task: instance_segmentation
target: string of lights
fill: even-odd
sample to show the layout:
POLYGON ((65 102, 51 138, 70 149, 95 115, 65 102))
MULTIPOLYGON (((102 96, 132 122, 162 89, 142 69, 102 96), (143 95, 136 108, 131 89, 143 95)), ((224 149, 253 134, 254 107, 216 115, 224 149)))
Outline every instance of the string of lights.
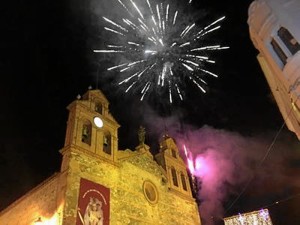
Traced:
POLYGON ((267 150, 264 156, 256 169, 254 173, 247 182, 243 189, 242 190, 239 194, 229 206, 225 211, 225 214, 229 211, 240 198, 245 192, 255 176, 257 170, 261 168, 262 165, 268 156, 272 149, 274 145, 275 144, 278 137, 282 130, 285 125, 285 121, 281 126, 280 128, 273 139, 271 143, 267 149, 267 150))
MULTIPOLYGON (((286 121, 289 117, 290 116, 293 109, 292 107, 291 107, 284 121, 281 126, 278 130, 271 143, 267 149, 262 159, 258 165, 252 176, 249 179, 241 191, 238 195, 226 209, 225 212, 225 216, 229 211, 236 203, 238 201, 248 188, 255 176, 257 171, 261 168, 263 164, 269 155, 279 136, 282 131, 282 130, 286 124, 286 121)), ((278 202, 277 204, 281 201, 276 201, 278 202)), ((275 203, 276 205, 276 202, 275 203)))
POLYGON ((276 201, 270 204, 266 205, 260 208, 269 208, 275 205, 278 205, 284 202, 295 199, 299 197, 300 197, 300 193, 299 193, 292 195, 276 201))

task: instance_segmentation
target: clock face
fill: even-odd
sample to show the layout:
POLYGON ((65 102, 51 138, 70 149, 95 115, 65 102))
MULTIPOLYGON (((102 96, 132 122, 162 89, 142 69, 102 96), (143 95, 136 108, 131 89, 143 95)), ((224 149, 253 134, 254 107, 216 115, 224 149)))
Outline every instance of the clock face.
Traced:
POLYGON ((101 128, 103 127, 103 123, 102 119, 98 117, 94 117, 94 125, 95 123, 96 127, 101 128))

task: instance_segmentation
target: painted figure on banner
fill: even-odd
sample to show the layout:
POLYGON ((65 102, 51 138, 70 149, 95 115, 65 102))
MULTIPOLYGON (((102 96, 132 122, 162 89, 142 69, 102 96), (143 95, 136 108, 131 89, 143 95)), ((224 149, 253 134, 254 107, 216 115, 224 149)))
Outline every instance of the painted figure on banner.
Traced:
POLYGON ((80 181, 80 186, 78 198, 77 212, 76 225, 110 225, 110 189, 100 184, 81 178, 80 181))
POLYGON ((84 216, 84 225, 103 225, 103 216, 102 203, 99 199, 92 197, 90 197, 90 199, 89 203, 86 208, 84 216))

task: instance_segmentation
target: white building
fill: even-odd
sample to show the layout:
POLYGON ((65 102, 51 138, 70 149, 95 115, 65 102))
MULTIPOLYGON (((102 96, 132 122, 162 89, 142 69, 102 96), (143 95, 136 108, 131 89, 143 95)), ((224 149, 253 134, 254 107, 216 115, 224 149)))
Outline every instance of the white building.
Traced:
POLYGON ((289 129, 295 133, 300 140, 300 50, 300 0, 256 0, 249 6, 249 15, 248 22, 252 41, 259 52, 257 57, 263 71, 283 117, 289 129))

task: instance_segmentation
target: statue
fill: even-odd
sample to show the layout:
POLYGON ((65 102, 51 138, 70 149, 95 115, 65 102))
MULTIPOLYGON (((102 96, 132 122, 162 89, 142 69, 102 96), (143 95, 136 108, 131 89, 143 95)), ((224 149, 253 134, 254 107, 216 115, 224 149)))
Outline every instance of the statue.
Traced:
POLYGON ((145 136, 146 132, 144 127, 140 126, 138 133, 139 143, 139 145, 144 145, 145 143, 145 136))

